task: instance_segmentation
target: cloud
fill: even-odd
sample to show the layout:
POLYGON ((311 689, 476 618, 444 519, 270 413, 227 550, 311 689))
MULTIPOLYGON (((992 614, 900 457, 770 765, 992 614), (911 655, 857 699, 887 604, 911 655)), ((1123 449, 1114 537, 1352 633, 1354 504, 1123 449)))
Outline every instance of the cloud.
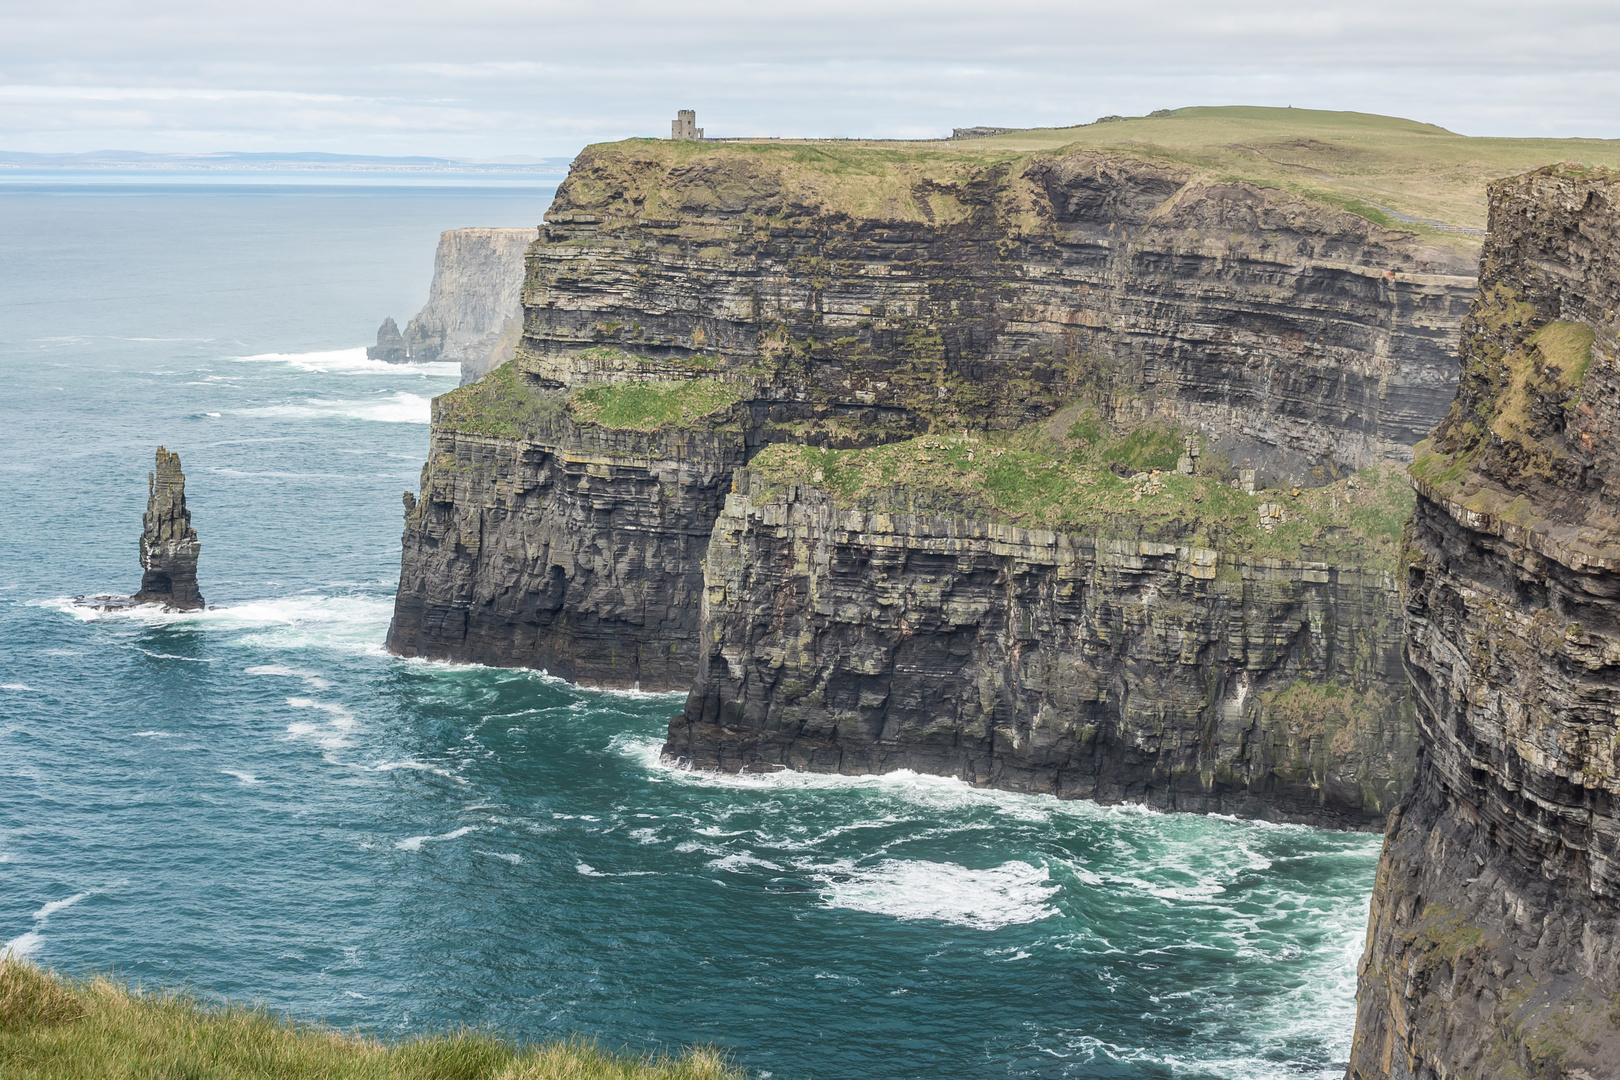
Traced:
POLYGON ((0 24, 0 149, 325 150, 369 153, 566 156, 588 141, 666 132, 673 109, 694 106, 711 134, 925 136, 965 124, 1046 125, 1190 104, 1288 104, 1408 115, 1471 134, 1620 136, 1620 6, 1592 3, 1523 4, 1372 2, 1302 5, 1295 0, 1163 1, 1146 13, 1115 2, 835 2, 776 7, 753 3, 519 3, 508 0, 243 3, 60 0, 52 5, 12 5, 0 24))

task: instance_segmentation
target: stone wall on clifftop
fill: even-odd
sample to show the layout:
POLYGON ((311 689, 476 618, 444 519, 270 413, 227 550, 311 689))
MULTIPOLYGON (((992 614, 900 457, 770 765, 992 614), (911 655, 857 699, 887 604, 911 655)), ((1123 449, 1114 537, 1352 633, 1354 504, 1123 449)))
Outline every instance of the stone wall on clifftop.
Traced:
POLYGON ((1479 292, 1462 327, 1461 380, 1456 402, 1411 467, 1418 495, 1407 557, 1407 660, 1424 750, 1413 796, 1391 820, 1378 873, 1358 995, 1358 1024, 1349 1075, 1354 1078, 1620 1077, 1620 518, 1620 376, 1616 339, 1620 294, 1620 177, 1553 167, 1493 185, 1479 292))

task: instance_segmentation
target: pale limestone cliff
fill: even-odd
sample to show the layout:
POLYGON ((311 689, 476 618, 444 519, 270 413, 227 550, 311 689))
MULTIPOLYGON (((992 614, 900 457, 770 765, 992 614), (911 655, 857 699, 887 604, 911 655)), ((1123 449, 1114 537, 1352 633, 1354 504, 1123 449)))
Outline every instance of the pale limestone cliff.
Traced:
POLYGON ((524 272, 524 252, 537 235, 534 228, 465 228, 442 232, 436 255, 428 302, 401 334, 392 318, 385 320, 375 346, 368 348, 368 356, 392 362, 460 362, 463 385, 513 357, 522 319, 520 295, 524 272))

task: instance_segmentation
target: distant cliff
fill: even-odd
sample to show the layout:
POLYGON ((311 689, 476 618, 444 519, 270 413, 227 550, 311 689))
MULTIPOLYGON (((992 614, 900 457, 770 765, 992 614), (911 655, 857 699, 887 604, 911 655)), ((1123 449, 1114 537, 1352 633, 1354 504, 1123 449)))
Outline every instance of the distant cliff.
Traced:
POLYGON ((1413 795, 1391 820, 1378 873, 1360 982, 1351 1078, 1611 1078, 1620 1076, 1620 442, 1620 363, 1620 176, 1569 168, 1549 168, 1493 185, 1479 290, 1462 328, 1461 381, 1455 403, 1411 466, 1418 497, 1406 555, 1406 665, 1411 677, 1423 752, 1413 795))
POLYGON ((539 667, 601 685, 694 689, 665 751, 703 766, 839 769, 925 768, 1006 787, 1369 827, 1404 793, 1416 740, 1399 666, 1394 552, 1411 493, 1388 479, 1452 398, 1454 333, 1475 282, 1467 258, 1329 205, 1132 154, 977 152, 980 139, 943 152, 637 142, 588 149, 575 163, 527 257, 523 336, 513 362, 436 403, 432 454, 407 509, 401 584, 388 646, 401 654, 539 667))
POLYGON ((436 255, 428 302, 402 333, 390 316, 379 329, 377 344, 367 350, 368 356, 391 362, 458 361, 462 367, 462 384, 469 383, 513 356, 522 321, 520 294, 524 275, 523 253, 537 235, 534 228, 466 228, 442 232, 436 255))

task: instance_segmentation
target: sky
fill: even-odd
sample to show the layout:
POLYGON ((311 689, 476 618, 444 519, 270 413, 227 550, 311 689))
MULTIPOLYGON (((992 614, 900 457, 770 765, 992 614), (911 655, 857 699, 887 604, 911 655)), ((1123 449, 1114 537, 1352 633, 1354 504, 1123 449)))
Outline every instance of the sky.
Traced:
POLYGON ((0 150, 62 153, 113 149, 155 152, 290 151, 497 158, 570 156, 586 143, 640 135, 667 136, 675 109, 694 108, 709 135, 936 137, 959 125, 1054 126, 1191 105, 1258 104, 1385 113, 1436 123, 1464 134, 1620 138, 1620 3, 1381 0, 1323 3, 1306 0, 1161 0, 1155 3, 1024 0, 837 0, 826 2, 557 3, 510 0, 233 0, 0 0, 0 150))

